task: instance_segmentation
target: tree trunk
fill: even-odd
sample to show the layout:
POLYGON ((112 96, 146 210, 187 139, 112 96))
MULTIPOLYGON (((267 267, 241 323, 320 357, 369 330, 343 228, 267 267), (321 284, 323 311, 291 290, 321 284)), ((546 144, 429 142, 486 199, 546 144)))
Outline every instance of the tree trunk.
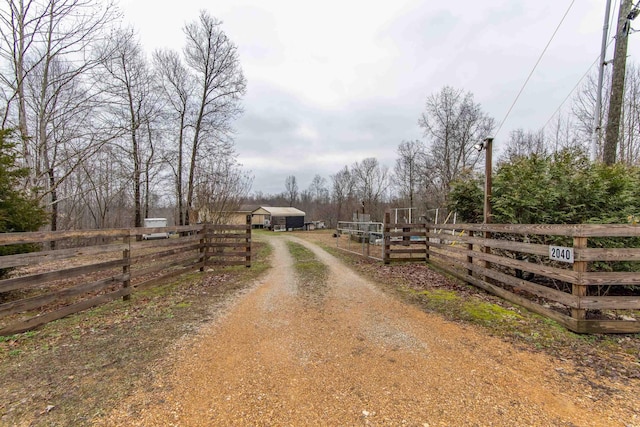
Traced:
MULTIPOLYGON (((58 209, 58 204, 57 191, 55 188, 55 177, 53 169, 49 169, 48 173, 49 177, 49 184, 51 189, 50 193, 51 201, 51 208, 50 223, 51 231, 57 231, 58 209)), ((56 242, 51 240, 50 245, 50 249, 54 250, 56 246, 56 242)))
POLYGON ((179 139, 178 154, 177 177, 176 183, 177 189, 178 208, 179 220, 179 225, 186 225, 185 218, 186 217, 184 209, 184 198, 182 181, 183 177, 183 157, 184 135, 184 123, 185 121, 186 107, 181 114, 180 123, 179 139))
POLYGON ((626 61, 628 38, 630 27, 630 21, 628 18, 632 5, 632 0, 622 0, 619 12, 612 78, 612 86, 609 104, 609 108, 605 139, 603 151, 603 160, 606 165, 613 165, 616 161, 616 157, 620 126, 620 119, 624 94, 624 90, 626 67, 626 61))

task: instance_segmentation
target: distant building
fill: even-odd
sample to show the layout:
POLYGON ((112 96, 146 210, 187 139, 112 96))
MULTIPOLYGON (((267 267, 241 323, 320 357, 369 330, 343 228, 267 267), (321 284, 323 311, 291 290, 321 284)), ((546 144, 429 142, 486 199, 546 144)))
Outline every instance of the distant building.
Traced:
POLYGON ((305 212, 292 207, 274 207, 262 206, 252 211, 252 226, 255 228, 267 228, 274 231, 287 231, 303 229, 305 222, 305 212))
POLYGON ((211 223, 220 224, 241 225, 246 224, 246 219, 248 215, 251 215, 251 210, 245 210, 241 208, 237 210, 230 211, 214 212, 210 211, 208 207, 204 207, 196 211, 195 223, 211 223))

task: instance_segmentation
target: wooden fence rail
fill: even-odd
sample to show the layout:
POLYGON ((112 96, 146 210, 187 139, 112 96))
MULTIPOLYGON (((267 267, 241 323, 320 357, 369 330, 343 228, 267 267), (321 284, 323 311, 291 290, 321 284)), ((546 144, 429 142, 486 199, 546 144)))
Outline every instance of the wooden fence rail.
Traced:
POLYGON ((150 287, 169 278, 195 270, 203 271, 210 267, 241 265, 251 267, 251 223, 249 215, 245 225, 225 225, 203 224, 191 226, 22 233, 0 233, 0 245, 19 252, 30 251, 0 257, 0 269, 8 269, 8 277, 0 281, 0 335, 9 335, 26 331, 77 312, 120 298, 126 299, 136 290, 150 287), (170 239, 142 240, 143 235, 169 232, 170 239))
POLYGON ((385 263, 425 260, 460 279, 537 313, 553 319, 573 331, 581 333, 640 333, 640 312, 640 227, 626 224, 606 225, 558 225, 476 224, 439 225, 431 224, 391 224, 385 220, 385 263), (565 257, 552 256, 552 250, 565 257))

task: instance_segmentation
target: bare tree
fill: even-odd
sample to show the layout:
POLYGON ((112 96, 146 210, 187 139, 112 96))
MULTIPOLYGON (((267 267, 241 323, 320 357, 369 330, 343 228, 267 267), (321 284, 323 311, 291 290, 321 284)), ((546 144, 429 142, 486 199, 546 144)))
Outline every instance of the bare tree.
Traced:
POLYGON ((326 187, 326 179, 316 173, 309 187, 309 191, 313 198, 316 203, 326 203, 329 198, 329 193, 326 187))
POLYGON ((230 122, 241 112, 240 101, 246 90, 246 82, 240 64, 236 47, 221 28, 222 23, 203 10, 197 20, 186 25, 184 31, 187 40, 184 52, 186 63, 195 74, 197 98, 193 128, 186 203, 188 209, 193 209, 196 169, 202 144, 217 142, 231 131, 230 122))
POLYGON ((618 149, 618 160, 623 163, 630 165, 637 164, 640 160, 640 68, 631 62, 626 69, 627 72, 624 99, 620 122, 620 129, 618 149))
POLYGON ((32 171, 31 182, 33 186, 41 185, 36 175, 39 168, 35 163, 41 141, 34 137, 34 128, 39 127, 39 138, 48 134, 41 129, 47 126, 45 115, 51 115, 50 97, 62 88, 74 83, 75 79, 97 64, 99 60, 85 54, 91 46, 101 41, 106 27, 120 16, 112 1, 84 0, 5 0, 6 7, 0 8, 0 55, 8 66, 0 75, 0 82, 6 87, 7 105, 2 125, 7 126, 11 121, 12 104, 17 103, 16 121, 23 145, 23 153, 26 164, 32 171), (31 115, 28 110, 29 98, 35 95, 27 93, 27 78, 36 73, 31 79, 32 85, 37 84, 40 109, 31 115))
POLYGON ((381 219, 383 213, 380 210, 381 204, 384 200, 384 196, 389 184, 388 170, 385 166, 381 166, 376 158, 366 158, 359 162, 354 163, 351 170, 353 176, 354 188, 359 199, 362 203, 365 213, 369 213, 372 219, 376 218, 381 219))
POLYGON ((427 181, 432 185, 443 201, 448 193, 450 184, 464 169, 473 169, 479 161, 484 155, 473 147, 492 133, 495 121, 483 112, 480 105, 475 103, 471 93, 445 86, 440 92, 430 95, 427 99, 424 113, 420 117, 419 122, 429 143, 426 159, 426 165, 428 177, 427 181))
POLYGON ((143 175, 145 160, 145 156, 152 155, 153 151, 148 144, 146 151, 143 145, 146 140, 145 127, 152 118, 157 98, 153 94, 153 76, 141 47, 132 30, 114 32, 111 41, 114 45, 105 47, 112 51, 112 55, 105 58, 102 63, 102 76, 100 85, 107 102, 110 106, 109 110, 115 124, 129 142, 121 147, 131 161, 134 208, 134 227, 141 227, 143 213, 142 202, 143 175))
POLYGON ((536 131, 528 131, 526 132, 522 129, 516 129, 510 133, 510 137, 507 143, 507 146, 502 155, 500 161, 511 161, 518 157, 526 157, 532 154, 541 155, 546 153, 545 137, 543 129, 536 131))
POLYGON ((332 196, 336 209, 336 222, 341 220, 343 217, 343 207, 353 198, 353 185, 354 187, 353 177, 347 165, 340 170, 335 175, 331 175, 332 187, 332 196))
POLYGON ((424 163, 425 151, 425 147, 423 142, 417 140, 415 141, 405 141, 400 144, 397 151, 399 157, 396 160, 393 177, 393 181, 397 188, 401 197, 407 201, 410 207, 415 207, 415 199, 417 188, 420 183, 420 176, 423 171, 421 167, 424 163))
POLYGON ((25 185, 33 190, 51 210, 50 228, 57 229, 59 198, 59 191, 65 180, 77 169, 84 159, 93 154, 104 140, 96 133, 100 129, 94 129, 95 93, 87 79, 87 71, 99 64, 99 59, 86 53, 103 39, 106 27, 119 17, 117 10, 112 1, 101 2, 96 0, 5 0, 5 7, 0 8, 0 56, 5 67, 0 72, 0 81, 7 103, 2 126, 16 126, 20 134, 24 161, 31 174, 25 185))
POLYGON ((291 175, 286 177, 285 182, 285 195, 287 199, 289 206, 293 206, 296 201, 298 197, 298 186, 297 181, 295 176, 291 175))
POLYGON ((154 51, 154 65, 159 75, 162 92, 170 109, 168 120, 176 124, 168 129, 168 133, 175 136, 170 138, 171 142, 170 154, 168 163, 173 170, 175 181, 175 189, 179 226, 187 223, 187 217, 184 187, 184 160, 186 149, 187 130, 189 125, 189 116, 193 108, 193 100, 195 85, 193 76, 185 66, 177 52, 169 50, 154 51))
POLYGON ((195 206, 199 213, 199 219, 218 224, 227 222, 231 213, 238 210, 242 201, 247 195, 252 183, 252 179, 247 173, 243 171, 235 156, 226 152, 222 152, 217 154, 211 153, 206 157, 200 167, 195 192, 196 196, 194 202, 195 206))
MULTIPOLYGON (((621 162, 628 164, 636 164, 640 158, 640 70, 636 64, 630 62, 626 68, 625 86, 619 120, 619 130, 616 147, 617 151, 616 158, 621 162)), ((582 85, 579 91, 572 101, 572 117, 559 117, 551 131, 556 133, 560 130, 561 139, 555 148, 574 147, 581 147, 586 150, 588 145, 586 142, 590 141, 593 136, 593 120, 595 104, 596 85, 595 76, 591 74, 582 85)), ((600 115, 604 121, 600 128, 605 128, 607 124, 606 120, 608 116, 607 103, 603 103, 600 115)), ((611 88, 611 79, 606 76, 603 90, 605 98, 610 96, 611 88)), ((601 137, 596 144, 597 152, 595 158, 603 159, 603 142, 601 137)))

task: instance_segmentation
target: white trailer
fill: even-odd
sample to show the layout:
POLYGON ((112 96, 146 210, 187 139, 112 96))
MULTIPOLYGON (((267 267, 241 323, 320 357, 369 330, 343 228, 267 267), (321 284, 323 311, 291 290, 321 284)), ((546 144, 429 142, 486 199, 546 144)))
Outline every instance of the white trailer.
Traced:
MULTIPOLYGON (((144 218, 144 228, 150 228, 167 227, 167 218, 144 218)), ((169 232, 156 232, 158 233, 143 234, 143 240, 156 239, 162 239, 169 238, 169 232)))

